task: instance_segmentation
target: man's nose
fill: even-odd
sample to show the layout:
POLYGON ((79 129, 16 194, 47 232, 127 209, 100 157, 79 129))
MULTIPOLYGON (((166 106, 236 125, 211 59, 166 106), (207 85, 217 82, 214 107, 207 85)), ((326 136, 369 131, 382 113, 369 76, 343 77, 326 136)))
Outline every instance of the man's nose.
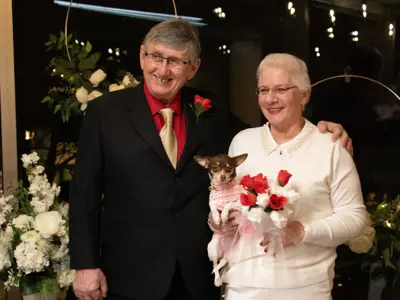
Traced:
POLYGON ((164 59, 161 64, 160 66, 160 70, 162 73, 163 74, 168 74, 169 70, 168 60, 166 59, 164 59))

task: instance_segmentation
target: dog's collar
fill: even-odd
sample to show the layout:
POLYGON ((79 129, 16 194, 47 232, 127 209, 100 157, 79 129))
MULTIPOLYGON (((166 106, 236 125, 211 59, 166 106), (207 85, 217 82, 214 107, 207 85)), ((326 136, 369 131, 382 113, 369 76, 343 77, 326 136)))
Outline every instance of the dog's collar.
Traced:
POLYGON ((226 183, 218 183, 218 184, 211 182, 210 190, 215 190, 219 191, 222 190, 226 190, 230 188, 231 188, 237 184, 236 180, 234 179, 226 183))

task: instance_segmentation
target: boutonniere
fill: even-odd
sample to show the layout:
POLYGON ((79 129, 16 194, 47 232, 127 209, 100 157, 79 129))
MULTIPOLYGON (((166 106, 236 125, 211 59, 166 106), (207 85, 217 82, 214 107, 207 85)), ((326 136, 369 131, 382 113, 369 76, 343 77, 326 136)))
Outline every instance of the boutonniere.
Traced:
POLYGON ((195 94, 194 101, 194 107, 192 106, 194 113, 196 117, 197 123, 198 125, 198 120, 200 115, 205 112, 209 111, 212 107, 211 103, 212 101, 210 99, 201 97, 202 96, 196 95, 195 94))

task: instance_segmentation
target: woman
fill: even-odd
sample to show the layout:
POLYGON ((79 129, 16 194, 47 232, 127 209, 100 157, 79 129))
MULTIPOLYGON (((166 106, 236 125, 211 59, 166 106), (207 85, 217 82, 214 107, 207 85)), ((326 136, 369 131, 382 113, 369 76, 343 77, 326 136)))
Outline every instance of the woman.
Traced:
POLYGON ((238 178, 248 174, 252 176, 262 173, 267 176, 275 178, 281 169, 287 170, 293 175, 291 179, 300 195, 295 221, 288 224, 287 231, 296 236, 300 243, 295 245, 289 240, 283 241, 284 251, 284 259, 275 259, 269 255, 263 255, 264 249, 268 252, 268 243, 238 243, 237 247, 246 247, 248 253, 254 254, 250 259, 231 265, 224 275, 224 280, 227 284, 225 300, 269 299, 330 300, 337 246, 360 235, 366 222, 365 211, 358 174, 351 156, 338 142, 333 142, 330 134, 321 134, 317 127, 304 118, 302 113, 310 97, 311 86, 306 65, 303 61, 289 54, 269 54, 260 64, 257 72, 258 86, 256 90, 261 110, 269 122, 264 126, 245 130, 236 135, 231 144, 229 153, 233 156, 248 152, 248 158, 238 169, 238 178))

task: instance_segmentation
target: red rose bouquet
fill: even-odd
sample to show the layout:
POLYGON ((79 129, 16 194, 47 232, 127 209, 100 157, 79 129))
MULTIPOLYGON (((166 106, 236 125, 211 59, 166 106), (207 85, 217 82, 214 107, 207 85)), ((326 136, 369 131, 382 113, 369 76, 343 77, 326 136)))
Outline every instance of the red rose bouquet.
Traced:
POLYGON ((247 218, 254 223, 261 223, 265 218, 269 218, 278 230, 286 227, 288 220, 294 214, 293 205, 299 197, 299 194, 294 190, 287 186, 292 174, 285 170, 281 170, 278 174, 276 180, 270 180, 261 173, 252 177, 249 175, 243 176, 240 182, 245 191, 240 196, 240 201, 247 218))

